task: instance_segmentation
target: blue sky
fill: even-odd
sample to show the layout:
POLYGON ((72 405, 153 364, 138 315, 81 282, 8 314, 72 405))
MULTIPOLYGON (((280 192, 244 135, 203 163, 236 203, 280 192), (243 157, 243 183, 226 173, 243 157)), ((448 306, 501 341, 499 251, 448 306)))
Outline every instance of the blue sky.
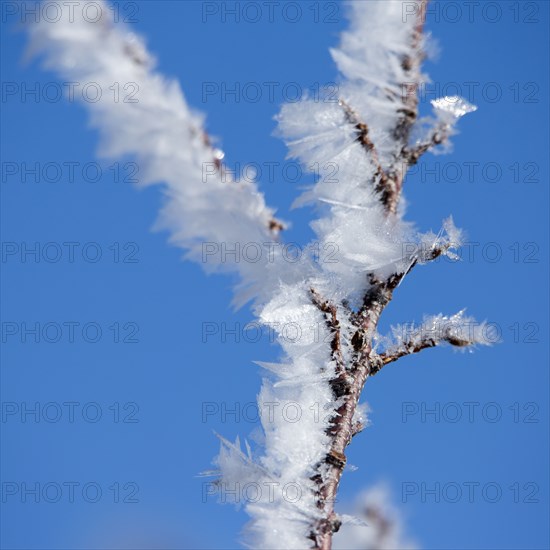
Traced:
MULTIPOLYGON (((204 480, 196 475, 208 468, 219 447, 213 431, 231 438, 248 435, 257 426, 244 415, 221 414, 254 401, 262 376, 253 360, 276 360, 279 351, 266 338, 254 343, 242 329, 252 318, 248 309, 231 312, 231 279, 204 275, 199 266, 181 261, 181 252, 167 244, 165 234, 150 231, 162 200, 157 187, 138 192, 129 182, 133 165, 98 164, 94 155, 98 141, 81 104, 54 99, 57 80, 36 62, 23 63, 25 40, 19 3, 2 2, 2 367, 2 540, 3 548, 236 548, 246 515, 203 496, 204 480), (205 322, 235 328, 240 337, 215 335, 204 340, 205 322), (220 412, 204 416, 205 404, 214 404, 220 412), (38 177, 23 171, 38 166, 38 177), (38 414, 21 414, 38 405, 38 414), (38 96, 23 93, 30 88, 38 89, 38 96)), ((427 22, 441 50, 437 61, 426 64, 434 86, 423 91, 423 100, 460 93, 480 108, 463 119, 449 156, 427 156, 405 183, 409 217, 423 230, 436 229, 450 213, 468 235, 462 263, 443 261, 417 270, 401 286, 383 320, 383 326, 420 319, 424 313, 452 313, 462 308, 500 328, 502 344, 466 355, 443 349, 427 351, 389 366, 365 386, 373 423, 349 448, 349 462, 359 468, 344 476, 339 499, 349 503, 361 489, 385 480, 405 518, 408 532, 423 548, 540 549, 549 547, 548 323, 548 2, 500 2, 487 3, 435 2, 427 22), (438 488, 439 503, 428 490, 438 488), (441 414, 421 414, 436 408, 441 414)), ((341 2, 293 3, 264 4, 151 1, 119 4, 120 16, 130 18, 159 60, 159 71, 179 79, 190 104, 208 114, 208 130, 219 138, 229 163, 276 163, 272 179, 265 169, 260 182, 270 204, 278 206, 281 218, 293 221, 286 240, 304 244, 310 237, 310 209, 290 211, 290 205, 309 175, 294 183, 285 178, 285 146, 272 135, 282 97, 334 82, 337 76, 328 52, 345 24, 341 2), (237 96, 221 93, 238 85, 237 96), (239 20, 226 11, 237 7, 239 20)))

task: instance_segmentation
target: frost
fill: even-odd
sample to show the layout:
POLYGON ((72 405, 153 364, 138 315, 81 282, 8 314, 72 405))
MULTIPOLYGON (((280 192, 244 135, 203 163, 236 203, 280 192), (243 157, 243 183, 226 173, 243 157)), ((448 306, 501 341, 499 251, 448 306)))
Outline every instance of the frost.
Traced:
POLYGON ((370 425, 370 420, 368 414, 371 410, 367 403, 363 403, 358 405, 354 413, 353 422, 355 424, 359 424, 364 427, 370 425))
MULTIPOLYGON (((62 17, 54 24, 41 17, 39 22, 28 27, 31 38, 30 52, 40 52, 44 57, 46 67, 55 71, 68 81, 95 82, 102 93, 98 102, 86 101, 85 106, 89 109, 92 123, 101 133, 100 156, 111 158, 134 158, 139 162, 139 185, 162 183, 166 200, 155 228, 169 230, 171 242, 185 249, 187 258, 197 261, 207 270, 237 271, 244 280, 244 286, 253 285, 256 289, 265 288, 265 261, 256 263, 241 261, 239 255, 222 254, 222 250, 233 250, 250 242, 267 243, 272 241, 269 225, 274 216, 254 182, 236 183, 230 173, 216 168, 224 153, 211 145, 204 131, 204 116, 189 107, 178 83, 162 76, 154 70, 155 63, 141 38, 121 25, 112 25, 108 20, 109 10, 105 2, 98 2, 103 18, 94 23, 84 20, 85 11, 55 4, 62 17), (132 83, 130 88, 113 89, 116 82, 132 83)), ((265 249, 262 258, 269 257, 265 249)))
POLYGON ((432 101, 431 102, 437 113, 441 116, 448 113, 455 118, 459 118, 469 113, 476 111, 478 107, 458 96, 446 96, 432 101))
MULTIPOLYGON (((442 152, 448 152, 451 146, 450 137, 456 133, 455 127, 458 120, 463 116, 469 113, 476 111, 477 107, 459 96, 445 96, 445 97, 430 101, 434 109, 435 119, 430 130, 428 131, 429 137, 424 139, 430 140, 437 136, 439 143, 443 143, 442 152)), ((439 151, 435 148, 434 152, 439 151)))
POLYGON ((339 532, 335 534, 333 544, 334 550, 413 550, 418 547, 406 534, 402 515, 399 511, 391 502, 389 489, 384 484, 379 484, 364 492, 357 498, 353 509, 354 515, 343 515, 343 524, 339 532))
MULTIPOLYGON (((399 109, 403 106, 400 100, 405 91, 403 83, 419 82, 424 79, 419 73, 413 76, 403 67, 403 57, 411 53, 411 44, 416 18, 411 16, 404 17, 402 2, 368 1, 349 3, 349 12, 350 28, 342 33, 340 47, 331 50, 332 57, 344 79, 340 88, 341 95, 358 113, 361 119, 367 121, 371 130, 372 139, 377 148, 383 166, 387 165, 396 154, 399 146, 390 136, 400 116, 399 109)), ((417 49, 423 47, 419 42, 417 49)))
POLYGON ((478 322, 472 317, 465 315, 465 309, 451 316, 437 315, 425 316, 422 323, 417 326, 413 324, 399 325, 392 327, 392 339, 386 341, 387 353, 393 355, 397 354, 404 355, 417 351, 423 347, 432 347, 443 343, 447 343, 458 348, 471 350, 474 345, 492 345, 498 342, 498 336, 493 326, 486 322, 478 322))
MULTIPOLYGON (((415 264, 428 262, 443 254, 451 257, 464 239, 450 217, 438 233, 421 233, 403 219, 404 208, 391 215, 381 199, 380 182, 398 187, 407 166, 417 161, 419 153, 447 140, 457 119, 476 108, 461 98, 445 97, 432 102, 435 116, 427 130, 423 120, 400 140, 395 137, 406 112, 404 96, 426 79, 412 59, 419 59, 423 44, 414 17, 403 17, 403 2, 369 0, 350 4, 350 29, 342 33, 339 46, 330 51, 341 76, 339 101, 318 102, 310 98, 283 107, 278 117, 278 133, 288 142, 290 156, 318 174, 318 179, 294 204, 314 204, 318 216, 311 224, 316 237, 297 262, 289 262, 280 252, 274 215, 254 181, 240 182, 223 166, 224 152, 206 135, 204 117, 189 106, 178 83, 159 74, 142 38, 103 19, 93 24, 82 19, 83 10, 67 10, 55 24, 43 20, 29 27, 32 51, 43 53, 46 65, 68 81, 95 82, 105 92, 97 102, 86 102, 93 125, 101 131, 101 155, 111 158, 136 158, 140 165, 140 185, 161 184, 166 199, 156 226, 169 231, 171 241, 208 271, 232 271, 239 275, 237 305, 253 300, 253 309, 261 324, 275 333, 282 352, 278 362, 258 362, 265 374, 258 399, 262 430, 251 437, 252 444, 220 438, 220 452, 215 462, 218 490, 249 485, 260 488, 259 494, 238 500, 250 516, 247 543, 254 548, 309 548, 312 525, 322 518, 318 497, 319 483, 330 479, 326 461, 332 442, 328 430, 342 401, 330 386, 343 362, 348 366, 358 354, 351 340, 358 327, 351 322, 374 281, 401 280, 415 264), (341 335, 339 358, 331 350, 333 331, 325 311, 312 301, 312 289, 334 305, 341 335), (135 83, 135 101, 121 94, 117 102, 107 93, 116 81, 135 83), (260 261, 247 261, 241 249, 251 242, 260 250, 260 261), (405 151, 409 156, 400 166, 405 151)), ((439 315, 425 318, 419 327, 395 327, 392 338, 378 337, 375 353, 410 354, 418 348, 444 343, 459 347, 494 343, 489 324, 478 324, 462 312, 450 317, 439 315)), ((389 531, 361 528, 362 521, 343 516, 358 538, 354 543, 343 534, 336 537, 335 548, 410 548, 397 527, 389 531)), ((357 407, 352 422, 358 425, 368 424, 367 405, 357 407)), ((387 500, 382 491, 366 495, 366 505, 387 500)), ((102 13, 109 13, 106 3, 98 0, 102 13)), ((408 2, 408 7, 420 10, 420 4, 408 2)))
POLYGON ((462 244, 464 239, 462 230, 456 227, 452 217, 450 217, 443 221, 442 227, 437 235, 431 232, 420 235, 418 239, 418 244, 409 256, 410 260, 409 266, 414 262, 425 263, 432 260, 441 255, 446 256, 454 260, 458 260, 461 258, 454 252, 459 249, 462 244))

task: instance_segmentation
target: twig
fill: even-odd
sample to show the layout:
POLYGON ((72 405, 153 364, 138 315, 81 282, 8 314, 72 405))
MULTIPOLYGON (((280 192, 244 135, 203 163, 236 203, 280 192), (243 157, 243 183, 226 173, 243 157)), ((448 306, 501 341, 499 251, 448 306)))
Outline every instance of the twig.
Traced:
MULTIPOLYGON (((343 367, 349 383, 342 397, 343 401, 332 420, 328 432, 332 438, 331 445, 324 460, 317 468, 317 473, 313 478, 319 485, 317 496, 319 509, 323 511, 323 518, 315 523, 310 536, 316 550, 331 550, 332 536, 339 528, 341 524, 334 509, 334 505, 340 481, 346 462, 345 449, 359 429, 354 417, 363 387, 369 375, 380 371, 380 358, 374 353, 372 340, 381 314, 391 300, 395 289, 417 261, 414 257, 410 266, 401 273, 396 273, 384 280, 377 279, 374 274, 369 274, 370 284, 364 296, 362 305, 357 313, 349 312, 349 320, 356 328, 351 342, 356 354, 350 368, 343 367)), ((413 153, 405 154, 412 126, 417 119, 418 99, 415 91, 403 98, 403 107, 398 111, 402 114, 394 131, 394 137, 401 145, 401 157, 386 171, 382 167, 374 144, 370 138, 368 125, 361 121, 353 109, 341 100, 340 104, 344 109, 348 122, 354 125, 358 141, 368 154, 375 167, 375 186, 388 216, 396 213, 408 161, 413 153), (396 168, 401 161, 401 169, 396 168)), ((412 54, 403 59, 403 68, 411 78, 418 75, 422 56, 419 48, 422 34, 426 0, 421 0, 421 14, 414 29, 411 46, 412 54)), ((314 292, 315 301, 323 312, 336 316, 335 307, 319 300, 314 292)), ((337 371, 336 379, 342 374, 337 371)))

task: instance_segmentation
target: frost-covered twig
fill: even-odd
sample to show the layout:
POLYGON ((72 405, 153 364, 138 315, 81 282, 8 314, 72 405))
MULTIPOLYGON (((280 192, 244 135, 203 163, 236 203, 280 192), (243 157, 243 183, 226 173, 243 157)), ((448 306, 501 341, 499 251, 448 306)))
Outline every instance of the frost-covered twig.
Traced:
MULTIPOLYGON (((416 18, 404 21, 401 2, 353 3, 352 29, 344 34, 340 49, 331 52, 346 79, 341 87, 341 96, 338 106, 343 112, 343 122, 353 131, 346 140, 335 133, 339 123, 337 111, 309 104, 310 115, 323 123, 325 130, 315 139, 305 137, 307 126, 314 133, 319 123, 307 123, 305 114, 297 120, 298 110, 308 105, 284 107, 280 117, 281 129, 286 136, 293 138, 289 143, 291 153, 305 161, 337 160, 343 180, 339 189, 318 183, 308 196, 332 205, 329 215, 315 224, 319 237, 328 241, 335 237, 342 248, 341 263, 353 272, 356 268, 354 249, 360 249, 364 238, 374 251, 386 239, 385 253, 391 251, 393 242, 404 242, 407 228, 402 225, 398 211, 403 184, 408 167, 418 162, 421 155, 448 139, 457 118, 470 110, 466 104, 462 112, 445 109, 450 102, 445 98, 434 104, 439 118, 429 138, 412 144, 410 139, 418 117, 418 100, 416 91, 423 77, 419 68, 423 59, 422 34, 426 2, 418 1, 416 18), (342 141, 343 148, 337 149, 327 143, 327 132, 342 141)), ((340 523, 334 509, 334 502, 346 462, 345 449, 357 431, 354 416, 363 387, 368 377, 380 369, 381 359, 373 349, 373 340, 380 317, 400 283, 415 265, 433 260, 460 245, 460 234, 449 219, 444 226, 447 236, 425 235, 411 254, 396 254, 398 261, 383 258, 383 254, 368 268, 369 260, 363 261, 363 282, 350 279, 350 272, 344 273, 341 264, 335 271, 341 278, 346 305, 350 298, 356 302, 352 311, 342 310, 337 324, 347 327, 349 334, 349 349, 346 373, 340 373, 330 382, 337 408, 327 430, 332 442, 324 460, 320 461, 312 478, 318 485, 318 506, 323 513, 310 534, 316 548, 329 549, 333 532, 338 530, 340 523), (359 301, 352 290, 366 286, 359 301)), ((417 346, 427 348, 427 340, 417 346)))
POLYGON ((479 345, 491 345, 496 342, 490 326, 486 323, 478 323, 471 317, 464 315, 464 309, 456 314, 451 316, 438 315, 425 317, 423 323, 417 327, 413 325, 392 327, 394 342, 383 352, 378 354, 378 362, 371 370, 371 374, 375 374, 385 365, 395 361, 404 356, 420 352, 424 349, 446 344, 462 349, 479 345))
MULTIPOLYGON (((203 118, 189 108, 178 85, 155 73, 152 60, 140 39, 103 19, 93 24, 69 9, 57 23, 43 21, 30 27, 34 48, 44 52, 47 65, 66 79, 97 82, 104 89, 119 81, 134 82, 139 88, 139 101, 114 103, 107 97, 87 105, 103 138, 102 154, 115 157, 131 155, 139 160, 143 184, 163 182, 167 199, 159 223, 170 230, 172 240, 187 251, 187 256, 213 269, 230 269, 240 274, 241 301, 254 298, 254 310, 260 322, 275 332, 283 353, 280 364, 261 364, 267 371, 258 399, 259 410, 280 411, 260 416, 265 440, 258 450, 224 441, 217 462, 220 487, 251 482, 272 487, 299 486, 300 498, 293 501, 277 490, 244 505, 251 518, 247 541, 253 548, 330 548, 333 534, 343 522, 333 507, 346 462, 346 447, 361 428, 359 400, 366 380, 388 362, 443 342, 459 347, 488 342, 479 332, 465 337, 454 328, 426 336, 425 328, 454 318, 432 317, 380 353, 376 348, 378 321, 397 289, 414 267, 450 254, 461 243, 461 235, 449 218, 439 233, 420 233, 404 219, 401 198, 406 172, 426 152, 449 140, 457 119, 475 108, 460 98, 446 97, 433 101, 435 119, 425 131, 425 121, 419 121, 417 89, 422 80, 425 1, 373 0, 351 3, 351 28, 343 33, 340 47, 331 52, 342 76, 338 103, 305 100, 283 106, 278 118, 280 132, 289 145, 291 155, 307 166, 323 166, 319 179, 297 202, 316 202, 320 216, 312 222, 318 249, 330 245, 331 259, 304 256, 290 264, 271 245, 282 227, 254 183, 237 183, 223 167, 223 156, 205 132, 203 118), (219 254, 204 255, 204 244, 225 244, 231 251, 250 241, 265 251, 258 262, 243 261, 236 253, 231 264, 222 262, 219 254), (297 404, 300 414, 290 422, 284 411, 297 404), (339 181, 323 176, 337 164, 339 181), (298 327, 297 337, 288 338, 288 327, 298 327)), ((455 320, 465 325, 462 313, 455 320)))
POLYGON ((232 257, 211 254, 208 263, 203 261, 205 243, 223 243, 230 249, 240 242, 271 242, 284 225, 275 218, 273 210, 268 207, 254 182, 238 182, 223 166, 224 152, 214 146, 204 127, 204 116, 189 107, 178 83, 155 72, 155 60, 147 50, 143 40, 120 24, 114 24, 109 17, 112 12, 104 0, 95 3, 100 17, 91 20, 77 3, 62 5, 56 2, 55 11, 61 17, 54 22, 44 18, 29 26, 31 40, 30 53, 39 52, 45 57, 45 65, 69 81, 92 84, 102 92, 97 101, 82 101, 90 111, 93 126, 100 131, 102 139, 100 156, 114 158, 130 156, 138 160, 140 185, 162 183, 167 200, 158 221, 158 227, 168 229, 173 242, 187 250, 187 257, 201 263, 206 268, 238 271, 248 285, 263 277, 254 272, 256 266, 249 262, 231 262, 232 257), (118 98, 109 92, 116 86, 125 91, 118 98))

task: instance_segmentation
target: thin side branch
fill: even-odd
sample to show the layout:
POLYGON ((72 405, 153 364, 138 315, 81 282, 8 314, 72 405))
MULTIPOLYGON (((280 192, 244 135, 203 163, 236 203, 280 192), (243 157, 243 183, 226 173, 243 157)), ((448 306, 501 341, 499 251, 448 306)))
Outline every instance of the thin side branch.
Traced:
POLYGON ((439 126, 433 130, 429 139, 419 144, 412 148, 406 148, 403 150, 403 154, 408 166, 413 166, 418 163, 420 157, 433 148, 445 142, 448 138, 448 129, 444 126, 439 126))
POLYGON ((420 342, 411 342, 403 343, 402 347, 391 352, 387 352, 379 355, 379 361, 371 371, 371 376, 379 372, 383 366, 395 361, 404 356, 414 354, 426 349, 434 347, 438 345, 437 341, 428 337, 420 342))

